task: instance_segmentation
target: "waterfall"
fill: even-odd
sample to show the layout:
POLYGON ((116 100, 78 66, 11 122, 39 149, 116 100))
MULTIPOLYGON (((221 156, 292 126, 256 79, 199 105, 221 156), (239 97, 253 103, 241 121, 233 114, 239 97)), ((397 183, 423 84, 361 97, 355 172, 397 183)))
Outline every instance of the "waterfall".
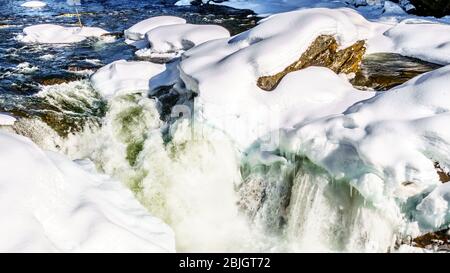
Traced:
POLYGON ((231 141, 219 131, 204 124, 185 118, 167 122, 161 120, 162 107, 157 101, 137 91, 111 98, 101 126, 87 126, 84 131, 69 135, 58 148, 73 159, 88 158, 94 162, 99 170, 121 181, 130 188, 141 203, 154 215, 162 219, 175 230, 178 251, 259 251, 263 252, 280 251, 351 251, 386 252, 393 244, 400 225, 399 220, 391 217, 371 205, 345 180, 336 180, 325 171, 300 155, 273 153, 274 160, 263 163, 254 159, 254 153, 241 153, 231 141))

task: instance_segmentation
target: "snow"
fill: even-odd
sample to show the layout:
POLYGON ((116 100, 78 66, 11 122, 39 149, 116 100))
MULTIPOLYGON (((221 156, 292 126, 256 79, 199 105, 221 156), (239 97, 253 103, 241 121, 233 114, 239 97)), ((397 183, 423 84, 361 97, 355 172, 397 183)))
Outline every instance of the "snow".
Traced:
MULTIPOLYGON (((328 102, 332 104, 339 101, 349 93, 355 93, 354 97, 341 104, 349 106, 356 100, 372 96, 371 92, 365 93, 355 92, 346 80, 325 69, 311 69, 289 75, 283 79, 279 87, 273 92, 268 93, 258 88, 256 82, 258 77, 278 73, 298 59, 301 53, 305 51, 318 35, 323 34, 335 35, 343 48, 371 35, 372 26, 360 15, 349 9, 334 10, 328 9, 314 9, 286 13, 269 17, 253 29, 231 38, 211 41, 196 47, 186 52, 180 65, 181 76, 187 88, 199 94, 197 104, 205 120, 214 126, 226 131, 230 130, 236 133, 229 133, 241 147, 245 148, 260 137, 275 129, 292 125, 289 121, 289 116, 307 117, 313 114, 298 105, 304 105, 313 111, 315 102, 317 107, 324 108, 320 103, 328 102), (224 122, 220 116, 231 118, 239 116, 238 122, 224 122), (339 90, 341 86, 342 92, 326 92, 328 88, 339 90), (315 82, 320 78, 327 78, 326 82, 315 82), (312 91, 317 84, 320 91, 312 91), (243 134, 236 134, 241 129, 243 134)), ((334 109, 331 105, 326 109, 334 109)))
POLYGON ((106 98, 110 98, 115 95, 129 91, 150 91, 162 85, 171 85, 176 79, 176 74, 173 73, 173 69, 166 69, 166 67, 174 68, 174 64, 159 64, 141 61, 130 61, 120 60, 109 64, 101 68, 91 76, 91 82, 93 87, 106 98))
POLYGON ((421 231, 436 230, 450 221, 448 212, 450 191, 448 186, 442 186, 433 163, 438 162, 448 169, 450 165, 448 158, 450 131, 446 125, 450 122, 450 94, 446 88, 450 79, 450 66, 419 76, 396 88, 384 93, 364 92, 354 89, 343 75, 337 75, 325 68, 309 68, 288 74, 273 92, 265 92, 256 86, 257 77, 278 73, 297 59, 319 34, 334 35, 342 48, 360 40, 367 40, 368 52, 399 52, 407 55, 448 64, 447 44, 450 42, 448 26, 421 21, 408 21, 401 23, 368 21, 355 11, 348 9, 324 9, 320 8, 295 11, 272 16, 264 20, 256 27, 235 37, 207 42, 184 53, 180 65, 180 76, 188 89, 196 93, 195 104, 195 119, 226 133, 242 151, 252 151, 256 144, 266 156, 263 162, 272 162, 276 154, 272 158, 267 155, 281 147, 283 153, 304 155, 337 179, 343 179, 356 189, 368 202, 392 215, 396 215, 399 209, 398 204, 404 204, 424 194, 424 200, 418 200, 411 210, 421 231))
POLYGON ((87 161, 72 162, 60 154, 43 151, 27 138, 7 133, 0 133, 0 164, 1 168, 0 185, 0 214, 2 218, 0 229, 0 251, 5 252, 174 252, 174 239, 171 229, 161 221, 153 217, 137 202, 132 193, 119 183, 95 172, 93 164, 87 161))
POLYGON ((14 125, 14 124, 16 120, 15 118, 8 114, 0 113, 0 126, 9 126, 14 125))
POLYGON ((430 21, 407 19, 387 31, 384 35, 390 38, 394 44, 394 51, 407 56, 412 56, 432 62, 443 64, 450 64, 450 40, 448 34, 450 34, 450 25, 434 23, 430 21))
POLYGON ((57 25, 51 24, 41 24, 24 28, 23 32, 24 33, 18 36, 18 40, 25 43, 64 44, 75 43, 80 42, 90 37, 100 37, 108 32, 100 28, 94 27, 65 27, 57 25))
POLYGON ((139 50, 136 54, 140 56, 157 56, 175 57, 184 51, 210 40, 221 39, 230 37, 230 33, 223 27, 215 25, 205 25, 183 24, 177 24, 175 25, 171 25, 158 27, 146 33, 145 37, 149 41, 150 48, 139 50))
POLYGON ((148 43, 144 40, 145 34, 155 28, 162 26, 178 24, 185 24, 186 20, 185 19, 173 16, 155 16, 157 17, 152 17, 145 20, 139 22, 128 29, 124 31, 126 42, 130 44, 134 45, 139 48, 145 47, 148 43))
POLYGON ((32 8, 39 8, 47 6, 48 5, 44 2, 40 1, 28 1, 20 5, 23 7, 32 8))
MULTIPOLYGON (((428 20, 404 19, 405 13, 391 2, 377 1, 374 6, 382 6, 391 19, 368 20, 355 10, 318 8, 297 10, 269 16, 252 29, 233 37, 220 26, 186 24, 184 19, 169 16, 155 17, 143 21, 125 31, 127 42, 144 48, 136 53, 152 57, 180 58, 166 64, 138 61, 117 61, 100 68, 91 78, 91 85, 108 100, 110 108, 103 127, 85 154, 97 158, 106 172, 134 184, 136 174, 143 175, 141 197, 146 205, 168 219, 181 237, 180 244, 186 250, 196 243, 203 250, 220 250, 226 237, 233 237, 234 229, 230 226, 221 236, 211 232, 215 226, 223 226, 223 217, 217 217, 217 211, 223 210, 228 223, 235 223, 236 201, 233 190, 240 176, 235 150, 248 161, 270 167, 286 164, 291 156, 305 157, 325 171, 330 180, 322 178, 325 184, 332 180, 358 192, 369 205, 355 211, 375 217, 361 221, 367 226, 381 218, 389 228, 378 230, 384 240, 379 245, 368 245, 367 249, 381 249, 394 233, 408 230, 408 235, 416 235, 445 227, 450 221, 450 184, 441 184, 435 168, 436 161, 446 170, 450 169, 448 155, 450 151, 450 95, 448 88, 450 77, 449 25, 428 20), (366 41, 368 53, 393 52, 446 65, 442 68, 419 76, 385 93, 356 90, 348 81, 349 75, 338 75, 326 68, 312 67, 287 74, 273 92, 262 91, 256 84, 259 77, 277 74, 298 59, 319 35, 333 35, 342 49, 360 40, 366 41), (157 102, 145 96, 119 96, 130 92, 143 91, 153 95, 158 87, 175 85, 169 92, 194 92, 194 123, 201 129, 208 128, 206 135, 190 139, 192 131, 200 135, 203 130, 191 130, 186 119, 172 125, 163 124, 157 110, 157 102), (127 157, 128 142, 137 140, 143 143, 135 166, 131 166, 127 157), (133 122, 133 128, 119 124, 121 118, 135 112, 135 106, 141 110, 133 122), (165 144, 160 127, 174 131, 173 139, 165 144), (211 219, 209 225, 200 225, 204 219, 211 219), (224 161, 227 171, 220 172, 224 161), (166 207, 150 200, 165 202, 166 207), (194 223, 198 229, 188 229, 194 223), (225 199, 217 204, 218 196, 225 199), (212 158, 222 158, 218 163, 212 158)), ((101 197, 109 186, 123 194, 124 190, 110 178, 99 176, 87 162, 73 163, 54 154, 43 152, 24 139, 1 134, 0 152, 9 147, 22 147, 11 142, 28 144, 26 159, 39 162, 26 174, 10 174, 11 179, 17 179, 18 189, 44 196, 54 192, 69 205, 84 202, 81 207, 94 210, 107 224, 100 223, 106 234, 116 232, 117 218, 111 219, 101 197), (24 183, 35 183, 25 175, 44 178, 34 187, 24 183), (64 184, 44 192, 40 185, 51 187, 55 181, 64 184)), ((44 239, 41 234, 53 235, 59 220, 70 223, 73 216, 58 204, 65 218, 59 216, 49 224, 42 224, 41 216, 23 220, 41 225, 27 234, 36 234, 36 244, 19 244, 26 249, 42 249, 83 251, 102 246, 111 247, 101 232, 91 236, 82 226, 89 216, 79 215, 85 221, 73 220, 71 236, 86 236, 95 242, 60 239, 64 232, 44 239)), ((25 28, 23 39, 35 42, 50 41, 79 41, 92 31, 48 25, 25 28)), ((136 248, 173 250, 170 232, 160 223, 151 225, 150 231, 163 230, 161 243, 153 244, 153 233, 144 242, 134 239, 134 224, 121 231, 126 243, 125 249, 136 248)), ((324 5, 321 1, 235 1, 228 4, 250 7, 262 13, 324 5)), ((49 213, 51 198, 31 208, 49 213)), ((309 232, 318 237, 323 234, 310 222, 309 232)), ((132 212, 127 217, 144 217, 157 221, 143 211, 137 215, 132 212)), ((334 7, 343 6, 342 0, 326 4, 334 7)), ((310 175, 310 182, 319 184, 318 176, 310 175)), ((321 205, 320 212, 328 212, 329 204, 321 205)), ((134 206, 134 201, 123 201, 124 206, 134 206)), ((318 219, 325 219, 330 215, 317 215, 318 219)), ((0 159, 0 164, 13 164, 8 161, 0 159)), ((413 251, 406 246, 400 251, 413 251)), ((18 226, 18 230, 34 225, 18 226)), ((26 153, 18 148, 15 153, 26 153)))
MULTIPOLYGON (((312 122, 288 134, 290 139, 286 141, 290 151, 299 151, 337 177, 346 177, 355 188, 368 200, 381 207, 385 206, 394 198, 405 201, 409 198, 441 184, 433 162, 438 162, 447 168, 450 163, 446 155, 450 149, 446 140, 450 138, 450 131, 442 125, 450 121, 450 95, 446 91, 445 84, 450 78, 450 65, 438 70, 419 76, 403 85, 388 92, 378 94, 374 98, 357 103, 338 116, 312 122)), ((420 211, 426 209, 419 204, 416 208, 420 211)), ((430 206, 442 207, 442 202, 430 206)), ((429 196, 434 202, 440 194, 436 194, 436 198, 429 196)), ((434 224, 434 229, 439 226, 434 224)))
MULTIPOLYGON (((269 131, 280 128, 288 128, 293 125, 287 117, 292 116, 298 117, 297 122, 304 122, 303 118, 311 113, 298 107, 305 99, 300 96, 298 89, 316 88, 315 79, 326 78, 330 85, 323 84, 319 88, 328 88, 337 89, 333 85, 341 86, 340 81, 346 81, 316 69, 318 75, 311 75, 311 79, 294 80, 294 75, 283 79, 279 88, 270 93, 264 92, 256 86, 257 79, 262 76, 274 75, 296 61, 299 57, 320 34, 334 35, 341 47, 347 47, 360 40, 367 40, 368 52, 399 52, 409 56, 434 60, 438 58, 444 64, 447 57, 445 43, 450 41, 449 37, 438 33, 449 32, 447 25, 432 24, 422 22, 394 24, 368 21, 356 11, 347 8, 339 9, 318 8, 295 11, 274 15, 267 18, 254 28, 229 39, 220 39, 207 42, 184 53, 180 68, 181 77, 188 89, 199 94, 197 104, 204 119, 223 130, 240 131, 235 128, 231 129, 219 116, 240 117, 241 121, 232 123, 234 127, 241 123, 243 128, 249 128, 245 134, 229 133, 243 149, 269 131), (441 36, 434 42, 426 42, 430 38, 417 43, 418 37, 432 35, 441 36), (400 35, 396 28, 409 28, 400 35), (416 31, 427 26, 427 34, 416 31), (271 122, 263 122, 262 116, 270 117, 271 122), (279 125, 268 126, 272 121, 279 125), (218 115, 214 118, 208 114, 218 115), (244 125, 247 121, 251 126, 244 125), (280 108, 276 112, 273 108, 280 108), (246 121, 244 117, 252 119, 246 121), (246 112, 258 112, 251 114, 246 112)), ((319 96, 323 93, 311 91, 304 96, 319 96)), ((349 86, 347 92, 361 94, 349 86)), ((348 106, 356 102, 354 98, 345 102, 348 106)), ((339 93, 335 92, 336 100, 340 100, 339 93)), ((367 97, 371 93, 363 93, 367 97)), ((331 114, 325 110, 326 115, 331 114)))
POLYGON ((439 185, 427 196, 417 205, 415 214, 415 218, 418 219, 422 226, 427 230, 432 231, 447 227, 450 220, 450 184, 446 183, 448 184, 439 185))

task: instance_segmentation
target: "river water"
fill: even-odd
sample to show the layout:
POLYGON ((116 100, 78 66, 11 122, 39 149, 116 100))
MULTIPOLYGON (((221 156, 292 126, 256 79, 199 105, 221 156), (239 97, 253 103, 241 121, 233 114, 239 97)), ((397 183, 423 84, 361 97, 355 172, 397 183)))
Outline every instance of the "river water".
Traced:
MULTIPOLYGON (((92 40, 87 40, 80 43, 62 46, 48 45, 22 44, 16 40, 17 35, 21 33, 24 27, 37 24, 48 23, 64 25, 78 25, 77 9, 80 14, 83 25, 100 27, 114 33, 119 33, 136 23, 150 17, 160 15, 172 15, 186 18, 188 22, 199 24, 219 24, 225 26, 234 34, 241 32, 255 25, 257 18, 251 15, 251 11, 244 11, 223 7, 213 6, 209 8, 192 6, 178 7, 173 5, 174 1, 144 0, 83 0, 79 6, 68 5, 67 0, 57 0, 47 1, 48 6, 37 9, 24 8, 19 5, 25 1, 7 0, 2 0, 0 10, 0 111, 13 113, 18 116, 40 116, 44 121, 52 123, 56 126, 55 121, 70 124, 71 128, 80 129, 74 123, 74 118, 94 118, 103 114, 101 101, 96 100, 95 105, 85 105, 80 109, 66 105, 66 109, 56 108, 47 99, 37 96, 31 96, 42 90, 41 84, 45 85, 88 78, 89 73, 102 66, 119 59, 134 60, 134 48, 124 43, 123 38, 111 43, 103 43, 92 40), (65 109, 68 116, 64 117, 56 112, 65 109), (69 116, 75 113, 75 117, 69 116)), ((64 134, 68 132, 67 126, 58 126, 58 132, 64 134)))

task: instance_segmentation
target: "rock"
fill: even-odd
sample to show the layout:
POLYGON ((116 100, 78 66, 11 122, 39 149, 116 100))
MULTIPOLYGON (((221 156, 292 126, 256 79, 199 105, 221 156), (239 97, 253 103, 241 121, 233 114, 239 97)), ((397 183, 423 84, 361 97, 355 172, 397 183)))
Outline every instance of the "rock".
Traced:
POLYGON ((65 77, 61 77, 49 75, 44 77, 35 79, 35 81, 39 83, 41 85, 47 86, 52 85, 54 85, 66 83, 78 80, 80 79, 77 77, 73 77, 69 76, 65 77))
POLYGON ((414 58, 408 57, 393 53, 376 53, 364 56, 362 60, 361 68, 350 82, 357 88, 365 90, 368 89, 380 91, 386 91, 407 81, 421 74, 440 68, 442 65, 427 62, 414 58))
POLYGON ((450 230, 446 228, 446 230, 428 233, 426 234, 413 239, 413 246, 421 248, 431 249, 439 251, 450 251, 450 233, 449 235, 450 230))
POLYGON ((411 4, 415 6, 415 10, 414 13, 418 15, 425 16, 429 16, 442 17, 450 14, 450 1, 446 0, 410 0, 411 4))
POLYGON ((283 71, 271 76, 264 76, 259 78, 257 82, 258 87, 266 91, 270 91, 274 90, 282 79, 289 73, 303 69, 310 66, 316 66, 327 67, 337 73, 343 73, 347 74, 351 73, 355 73, 359 71, 362 58, 366 50, 364 41, 359 41, 347 48, 338 51, 338 44, 336 40, 333 36, 325 35, 320 35, 301 56, 298 60, 289 66, 283 71))
POLYGON ((435 168, 439 176, 441 182, 444 183, 450 182, 450 174, 442 168, 438 162, 435 163, 435 168))

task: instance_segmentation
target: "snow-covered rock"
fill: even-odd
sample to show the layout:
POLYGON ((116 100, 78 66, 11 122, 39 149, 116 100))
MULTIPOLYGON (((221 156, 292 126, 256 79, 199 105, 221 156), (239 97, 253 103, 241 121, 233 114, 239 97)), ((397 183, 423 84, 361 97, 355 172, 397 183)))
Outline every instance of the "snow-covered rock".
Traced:
MULTIPOLYGON (((257 87, 256 82, 259 77, 272 75, 282 71, 297 60, 301 55, 319 35, 334 35, 341 47, 347 47, 358 41, 370 38, 373 31, 379 28, 378 24, 372 25, 359 14, 349 9, 334 10, 328 9, 313 9, 292 12, 271 16, 254 28, 229 39, 220 39, 204 43, 186 52, 180 65, 181 76, 187 88, 199 94, 196 104, 207 122, 225 131, 231 130, 230 135, 244 149, 253 142, 270 131, 291 126, 295 116, 298 121, 311 115, 306 109, 311 109, 325 102, 331 103, 340 101, 345 94, 356 93, 354 98, 341 103, 341 110, 360 99, 369 97, 373 94, 355 92, 347 82, 326 69, 313 69, 289 75, 283 79, 275 91, 268 93, 257 87), (342 86, 342 92, 327 93, 327 88, 339 90, 342 86), (313 91, 318 83, 324 93, 313 91), (316 79, 327 78, 319 84, 316 79), (302 109, 300 104, 307 108, 302 109)), ((332 107, 322 107, 324 109, 336 109, 332 107)))
POLYGON ((130 61, 120 60, 109 64, 101 68, 91 76, 91 80, 92 86, 106 98, 109 98, 116 94, 128 91, 149 91, 163 85, 171 85, 177 78, 176 64, 159 64, 141 61, 130 61), (171 69, 167 69, 167 65, 171 67, 171 69))
POLYGON ((19 41, 26 43, 37 43, 60 44, 64 44, 81 42, 89 37, 100 37, 108 32, 100 28, 94 27, 65 27, 57 25, 51 24, 41 24, 27 27, 23 30, 23 34, 18 36, 19 41))
POLYGON ((7 133, 0 133, 0 215, 2 219, 0 227, 0 251, 5 252, 173 252, 175 248, 172 230, 160 220, 153 217, 140 205, 131 192, 120 183, 95 172, 93 164, 87 161, 73 162, 61 155, 41 150, 27 138, 7 133))
POLYGON ((148 43, 144 40, 145 34, 155 28, 162 26, 178 24, 185 24, 186 20, 185 19, 173 16, 158 16, 156 17, 152 17, 143 21, 139 22, 128 29, 124 31, 125 38, 127 43, 134 45, 139 48, 145 47, 148 43))
POLYGON ((140 56, 144 56, 157 57, 162 56, 172 58, 177 56, 183 52, 207 41, 226 38, 230 37, 230 33, 223 27, 216 25, 205 25, 182 24, 163 26, 153 29, 145 34, 151 48, 139 50, 136 54, 140 56))
POLYGON ((447 185, 442 186, 435 166, 436 162, 449 170, 450 132, 447 125, 450 121, 450 93, 447 89, 450 78, 450 66, 421 75, 394 89, 384 93, 362 92, 353 88, 343 76, 339 76, 324 68, 312 67, 287 74, 273 92, 265 92, 257 87, 257 79, 262 76, 275 74, 282 71, 302 54, 316 37, 322 34, 333 35, 343 48, 359 40, 366 40, 369 52, 395 52, 448 64, 446 46, 450 42, 448 25, 417 21, 399 23, 381 23, 368 21, 351 9, 307 9, 272 16, 264 20, 256 27, 235 37, 207 42, 184 53, 180 65, 180 75, 187 88, 198 94, 195 99, 195 118, 223 131, 243 150, 251 151, 256 143, 264 152, 277 151, 280 146, 282 153, 304 155, 336 178, 345 180, 375 206, 395 215, 399 209, 398 205, 417 199, 410 212, 414 214, 421 231, 437 229, 450 221, 448 212, 450 191, 447 185))
POLYGON ((47 6, 47 4, 45 2, 41 1, 28 1, 20 5, 23 7, 32 8, 41 8, 47 6))
POLYGON ((8 114, 6 114, 0 113, 0 126, 9 126, 14 125, 14 124, 16 120, 15 118, 8 114))
MULTIPOLYGON (((213 125, 224 130, 237 131, 230 134, 238 143, 245 147, 269 131, 292 126, 287 120, 293 121, 293 116, 302 117, 308 114, 298 108, 298 93, 290 93, 283 90, 310 88, 311 82, 320 77, 319 73, 309 81, 296 83, 291 79, 292 87, 287 87, 287 83, 281 82, 282 90, 275 89, 274 94, 267 94, 257 87, 256 82, 258 78, 277 74, 296 61, 319 35, 330 35, 335 37, 341 48, 347 47, 360 40, 366 41, 368 53, 387 52, 399 53, 428 60, 438 61, 443 64, 449 63, 446 44, 450 43, 450 36, 441 34, 450 32, 449 26, 420 21, 416 22, 393 23, 371 22, 352 9, 332 9, 319 8, 301 10, 278 14, 269 17, 252 29, 229 39, 218 39, 201 44, 184 53, 180 67, 181 77, 187 88, 198 93, 197 104, 204 118, 213 125), (231 124, 235 127, 242 122, 242 127, 247 129, 248 133, 236 134, 239 130, 228 128, 230 123, 219 120, 219 116, 241 117, 231 124), (270 127, 269 122, 263 122, 259 116, 259 122, 251 121, 247 125, 244 116, 257 112, 265 117, 278 124, 270 127), (282 104, 279 115, 273 108, 278 106, 274 96, 291 104, 282 104), (212 107, 216 113, 212 115, 212 107)), ((302 122, 302 118, 297 118, 297 122, 302 122)))

